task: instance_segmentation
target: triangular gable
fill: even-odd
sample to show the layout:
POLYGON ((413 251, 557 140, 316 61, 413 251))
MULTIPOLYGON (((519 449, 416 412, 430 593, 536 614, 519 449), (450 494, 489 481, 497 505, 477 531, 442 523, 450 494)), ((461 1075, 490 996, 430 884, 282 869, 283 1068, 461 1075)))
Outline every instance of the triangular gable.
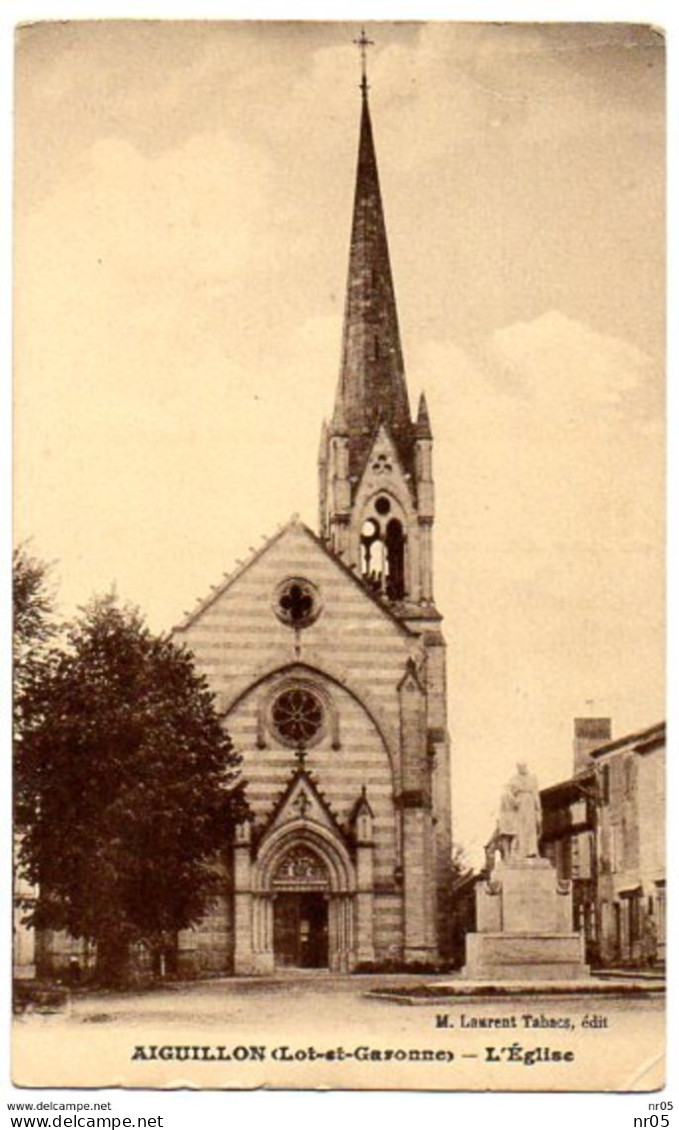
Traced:
POLYGON ((240 577, 274 545, 290 527, 298 522, 298 515, 293 515, 292 519, 286 524, 279 527, 277 531, 263 542, 262 546, 255 550, 243 561, 239 561, 234 569, 228 573, 220 584, 213 586, 211 592, 206 597, 198 599, 196 608, 191 612, 186 614, 185 619, 175 626, 171 631, 182 631, 189 627, 232 586, 235 581, 240 577))
POLYGON ((199 601, 198 606, 172 631, 181 632, 189 628, 258 561, 266 554, 287 534, 293 532, 301 533, 322 551, 325 558, 330 560, 336 568, 358 588, 364 597, 406 637, 417 638, 417 633, 408 628, 379 596, 369 590, 351 568, 346 565, 320 538, 295 515, 286 525, 282 527, 245 561, 240 563, 219 585, 215 586, 207 597, 199 601))
POLYGON ((397 446, 388 425, 381 420, 376 429, 354 493, 354 499, 381 490, 393 493, 407 510, 413 505, 414 485, 400 457, 397 446))
POLYGON ((322 826, 343 839, 344 835, 339 823, 325 798, 318 788, 312 774, 304 767, 298 767, 293 773, 285 788, 276 801, 265 823, 257 837, 259 841, 286 823, 302 821, 322 826))

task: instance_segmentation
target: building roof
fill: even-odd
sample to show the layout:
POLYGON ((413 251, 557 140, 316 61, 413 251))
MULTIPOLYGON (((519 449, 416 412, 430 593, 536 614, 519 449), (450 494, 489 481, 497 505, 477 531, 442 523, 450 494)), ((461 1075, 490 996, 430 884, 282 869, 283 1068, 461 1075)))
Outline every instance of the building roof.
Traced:
POLYGON ((594 758, 598 758, 610 752, 626 747, 632 747, 635 752, 644 753, 665 743, 666 725, 664 721, 644 730, 638 731, 606 743, 591 751, 590 756, 594 758))
MULTIPOLYGON (((665 743, 666 731, 665 721, 643 730, 637 731, 604 744, 591 751, 589 757, 596 758, 627 747, 640 754, 645 754, 665 743)), ((594 766, 592 765, 584 768, 570 777, 540 790, 541 797, 549 801, 561 800, 563 802, 578 797, 587 798, 587 789, 592 781, 594 766)))
POLYGON ((400 617, 396 615, 387 602, 365 585, 352 569, 348 567, 332 549, 299 519, 298 515, 293 515, 289 522, 282 526, 257 549, 244 561, 239 561, 235 569, 225 577, 221 584, 215 585, 207 596, 199 600, 195 609, 186 615, 182 621, 173 627, 172 632, 181 632, 186 630, 264 554, 289 530, 296 528, 301 529, 334 563, 361 591, 399 630, 403 635, 414 638, 419 638, 419 633, 409 628, 400 617))
POLYGON ((592 787, 594 782, 593 768, 589 768, 578 773, 567 779, 552 785, 540 789, 540 794, 543 799, 562 803, 578 799, 588 799, 588 789, 592 787))

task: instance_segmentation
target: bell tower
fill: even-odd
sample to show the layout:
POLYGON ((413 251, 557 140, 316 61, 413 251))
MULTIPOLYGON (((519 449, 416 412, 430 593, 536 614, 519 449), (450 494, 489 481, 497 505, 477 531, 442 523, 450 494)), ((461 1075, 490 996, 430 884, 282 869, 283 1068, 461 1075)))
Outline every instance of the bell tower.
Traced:
POLYGON ((447 726, 446 649, 433 591, 432 536, 435 508, 432 462, 433 435, 425 395, 421 394, 416 415, 412 416, 407 387, 368 96, 365 62, 366 37, 364 31, 358 41, 362 57, 361 116, 340 369, 333 414, 322 430, 319 461, 321 537, 329 549, 360 579, 375 600, 385 605, 419 643, 414 664, 406 664, 398 685, 400 750, 395 797, 403 850, 404 954, 414 960, 425 959, 437 937, 438 952, 445 953, 449 943, 449 924, 451 828, 450 753, 447 726))
POLYGON ((422 393, 416 418, 411 417, 369 105, 364 52, 370 42, 363 33, 358 42, 363 58, 360 131, 340 371, 332 419, 323 425, 319 458, 321 536, 373 593, 389 603, 393 612, 404 620, 438 619, 434 606, 431 539, 434 516, 434 487, 432 473, 432 433, 426 401, 422 393))

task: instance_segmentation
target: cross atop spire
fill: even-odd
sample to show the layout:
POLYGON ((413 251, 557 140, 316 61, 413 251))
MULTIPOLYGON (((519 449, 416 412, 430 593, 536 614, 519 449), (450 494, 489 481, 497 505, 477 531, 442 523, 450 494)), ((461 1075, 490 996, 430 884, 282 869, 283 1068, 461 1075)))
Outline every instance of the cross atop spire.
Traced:
POLYGON ((361 55, 361 81, 360 88, 364 98, 367 97, 367 92, 369 88, 367 80, 367 47, 374 46, 374 42, 366 36, 365 27, 362 27, 360 36, 352 41, 357 47, 358 45, 361 55))

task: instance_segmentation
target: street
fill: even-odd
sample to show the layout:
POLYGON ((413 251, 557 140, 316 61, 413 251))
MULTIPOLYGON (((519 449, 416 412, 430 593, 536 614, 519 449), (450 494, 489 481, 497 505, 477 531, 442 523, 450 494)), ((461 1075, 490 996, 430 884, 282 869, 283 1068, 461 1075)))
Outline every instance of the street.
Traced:
POLYGON ((178 984, 133 994, 94 992, 74 995, 69 1015, 29 1014, 14 1021, 13 1080, 25 1086, 85 1086, 249 1088, 253 1087, 466 1090, 650 1090, 663 1081, 664 1003, 662 996, 563 997, 523 996, 499 1000, 454 997, 414 1005, 366 996, 371 989, 432 984, 433 977, 310 975, 280 978, 234 979, 178 984))

